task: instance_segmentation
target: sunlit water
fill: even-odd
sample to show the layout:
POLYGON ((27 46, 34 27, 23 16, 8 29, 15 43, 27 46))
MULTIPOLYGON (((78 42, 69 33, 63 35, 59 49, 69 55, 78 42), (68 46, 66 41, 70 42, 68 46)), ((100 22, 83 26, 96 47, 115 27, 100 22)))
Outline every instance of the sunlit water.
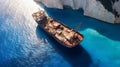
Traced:
POLYGON ((32 13, 36 12, 41 7, 31 0, 0 0, 0 67, 120 67, 120 24, 110 24, 90 18, 83 16, 83 14, 82 10, 74 11, 76 10, 69 9, 67 8, 63 10, 52 9, 44 7, 44 8, 50 16, 73 28, 77 28, 75 27, 80 23, 78 22, 83 22, 79 30, 84 36, 84 39, 81 44, 77 47, 72 49, 68 49, 62 46, 58 43, 51 37, 39 27, 32 17, 32 13))

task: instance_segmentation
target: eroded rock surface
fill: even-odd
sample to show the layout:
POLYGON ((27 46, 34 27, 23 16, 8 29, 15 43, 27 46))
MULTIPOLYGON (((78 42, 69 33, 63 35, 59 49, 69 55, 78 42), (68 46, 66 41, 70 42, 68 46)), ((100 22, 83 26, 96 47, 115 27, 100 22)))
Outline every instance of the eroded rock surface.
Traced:
POLYGON ((87 16, 95 18, 106 22, 113 23, 120 23, 120 0, 35 0, 35 1, 43 3, 44 5, 50 8, 54 8, 63 9, 63 6, 68 6, 72 8, 73 9, 83 9, 84 11, 84 15, 87 16))

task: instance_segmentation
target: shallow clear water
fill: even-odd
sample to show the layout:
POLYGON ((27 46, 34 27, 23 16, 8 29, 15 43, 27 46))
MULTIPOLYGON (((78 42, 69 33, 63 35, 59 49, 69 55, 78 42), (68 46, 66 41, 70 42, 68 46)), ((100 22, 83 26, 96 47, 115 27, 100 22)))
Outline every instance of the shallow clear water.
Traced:
POLYGON ((67 8, 63 10, 53 9, 48 8, 44 7, 45 11, 52 17, 73 28, 77 28, 75 27, 80 23, 78 22, 82 22, 82 24, 79 30, 84 36, 84 40, 82 41, 78 47, 71 49, 66 48, 62 46, 58 43, 51 37, 39 27, 32 17, 31 14, 35 12, 39 7, 39 5, 38 5, 31 0, 27 1, 28 0, 19 0, 21 1, 15 0, 10 0, 4 1, 6 0, 1 0, 0 3, 0 52, 0 67, 120 67, 120 24, 110 24, 90 18, 83 16, 83 11, 81 10, 74 10, 67 8))

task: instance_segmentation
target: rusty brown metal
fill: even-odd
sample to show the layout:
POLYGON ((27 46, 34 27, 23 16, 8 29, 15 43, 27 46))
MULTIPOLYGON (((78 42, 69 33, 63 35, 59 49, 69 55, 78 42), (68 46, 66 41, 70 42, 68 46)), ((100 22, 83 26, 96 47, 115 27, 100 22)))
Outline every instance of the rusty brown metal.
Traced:
POLYGON ((83 39, 84 38, 82 34, 81 34, 75 30, 74 30, 71 28, 65 25, 54 19, 50 17, 42 10, 41 10, 37 12, 32 14, 33 17, 40 27, 53 37, 53 38, 61 44, 69 48, 71 48, 77 46, 83 39))

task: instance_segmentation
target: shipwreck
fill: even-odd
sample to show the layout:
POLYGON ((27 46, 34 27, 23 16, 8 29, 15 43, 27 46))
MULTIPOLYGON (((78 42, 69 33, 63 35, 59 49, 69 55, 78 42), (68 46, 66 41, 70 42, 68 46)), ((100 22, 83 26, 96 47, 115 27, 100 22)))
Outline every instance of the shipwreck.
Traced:
POLYGON ((40 27, 44 30, 58 42, 63 45, 69 48, 71 48, 77 46, 83 39, 84 38, 82 34, 81 34, 77 31, 73 29, 58 21, 48 16, 45 12, 46 11, 41 10, 37 12, 32 14, 33 17, 40 27))

